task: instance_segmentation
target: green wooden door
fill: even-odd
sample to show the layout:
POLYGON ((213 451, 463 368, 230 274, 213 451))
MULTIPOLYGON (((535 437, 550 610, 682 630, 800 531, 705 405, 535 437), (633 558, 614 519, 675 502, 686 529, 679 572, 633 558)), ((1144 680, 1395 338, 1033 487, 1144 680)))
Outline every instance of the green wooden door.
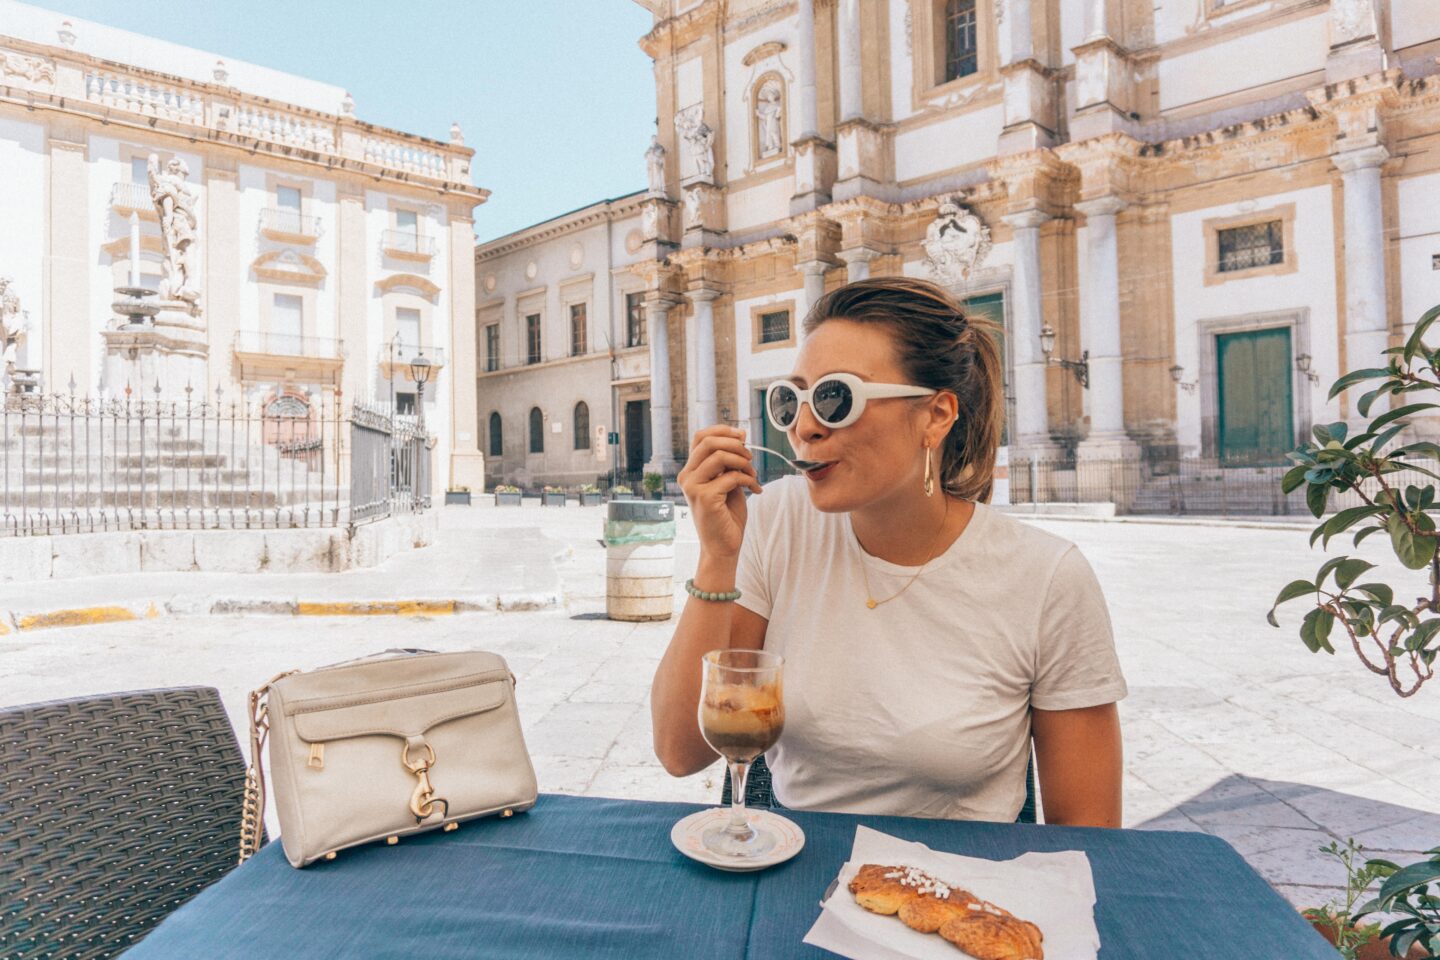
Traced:
MULTIPOLYGON (((788 434, 777 430, 770 421, 765 411, 765 404, 767 387, 754 390, 754 410, 757 411, 759 444, 791 458, 795 455, 788 438, 788 434)), ((756 452, 755 466, 761 482, 765 483, 791 472, 783 460, 769 454, 756 452)))
POLYGON ((1284 454, 1294 447, 1290 329, 1280 328, 1221 335, 1217 335, 1218 379, 1218 442, 1220 458, 1225 462, 1255 464, 1284 463, 1284 454))
POLYGON ((1010 381, 1010 367, 1006 337, 1004 293, 999 291, 970 297, 964 300, 963 305, 967 313, 973 316, 981 316, 993 322, 1002 363, 1001 365, 1004 401, 1001 445, 1008 444, 1008 424, 1014 414, 1013 406, 1014 400, 1013 387, 1010 381))

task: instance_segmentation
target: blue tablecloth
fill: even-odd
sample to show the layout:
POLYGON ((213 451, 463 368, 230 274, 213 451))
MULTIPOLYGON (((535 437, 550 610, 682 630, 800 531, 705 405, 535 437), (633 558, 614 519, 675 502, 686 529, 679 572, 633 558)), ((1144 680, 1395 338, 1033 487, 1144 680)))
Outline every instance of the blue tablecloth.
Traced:
POLYGON ((1203 834, 996 824, 784 811, 805 830, 807 845, 793 861, 757 874, 729 874, 692 862, 673 849, 668 836, 673 823, 698 806, 546 795, 528 815, 466 823, 460 829, 342 852, 337 859, 297 871, 289 866, 276 842, 175 913, 126 955, 126 960, 385 958, 561 958, 781 960, 835 956, 800 941, 819 913, 818 901, 847 858, 858 823, 944 851, 1006 860, 1027 851, 1082 849, 1088 854, 1094 874, 1102 960, 1334 960, 1335 952, 1223 841, 1203 834))

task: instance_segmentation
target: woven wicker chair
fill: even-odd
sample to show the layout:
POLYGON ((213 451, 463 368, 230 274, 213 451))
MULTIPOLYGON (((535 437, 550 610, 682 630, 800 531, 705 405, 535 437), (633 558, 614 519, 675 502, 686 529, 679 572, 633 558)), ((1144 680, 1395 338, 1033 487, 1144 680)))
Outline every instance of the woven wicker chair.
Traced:
POLYGON ((230 870, 236 863, 245 763, 216 690, 197 687, 131 692, 0 708, 0 956, 10 960, 93 960, 115 956, 141 938, 163 918, 230 870))
MULTIPOLYGON (((746 778, 745 801, 747 807, 775 809, 783 809, 783 805, 774 797, 771 773, 762 754, 752 765, 746 778)), ((1032 824, 1037 823, 1034 763, 1033 754, 1027 764, 1026 781, 1026 798, 1016 822, 1032 824)), ((722 788, 721 803, 726 806, 731 803, 732 791, 731 779, 727 768, 722 788)))

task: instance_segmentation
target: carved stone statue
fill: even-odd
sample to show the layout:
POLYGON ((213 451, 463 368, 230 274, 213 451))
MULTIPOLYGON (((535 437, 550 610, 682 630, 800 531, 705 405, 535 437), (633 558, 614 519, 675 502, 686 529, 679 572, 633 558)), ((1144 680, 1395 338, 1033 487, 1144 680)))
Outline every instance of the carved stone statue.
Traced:
POLYGON ((956 283, 968 277, 971 272, 983 262, 991 247, 990 230, 970 209, 947 199, 940 207, 936 218, 929 226, 922 246, 926 253, 928 265, 937 278, 945 283, 956 283))
POLYGON ((647 165, 648 189, 650 194, 664 196, 666 187, 665 180, 665 161, 667 152, 659 140, 658 134, 652 136, 651 144, 645 152, 645 157, 647 165))
POLYGON ((649 203, 642 209, 642 235, 645 240, 655 240, 659 234, 659 213, 657 204, 649 203))
POLYGON ((197 194, 187 181, 189 172, 187 163, 178 158, 171 158, 162 171, 157 154, 151 153, 148 159, 148 175, 151 197, 159 215, 165 258, 161 295, 163 299, 178 300, 189 304, 191 315, 200 315, 200 299, 198 266, 195 261, 195 245, 198 238, 197 194))
POLYGON ((762 159, 767 159, 781 153, 783 149, 783 111, 782 100, 783 90, 779 81, 773 78, 764 83, 757 94, 755 109, 758 123, 759 145, 758 155, 762 159))
POLYGON ((691 187, 684 192, 684 206, 685 224, 687 228, 701 225, 701 194, 699 188, 691 187))
POLYGON ((14 284, 12 278, 0 276, 0 380, 7 386, 14 373, 16 356, 19 342, 25 333, 28 325, 28 313, 22 311, 20 301, 13 288, 14 284))
POLYGON ((714 136, 714 131, 702 120, 696 127, 690 137, 696 168, 696 172, 699 177, 706 180, 713 180, 714 162, 713 144, 714 136))

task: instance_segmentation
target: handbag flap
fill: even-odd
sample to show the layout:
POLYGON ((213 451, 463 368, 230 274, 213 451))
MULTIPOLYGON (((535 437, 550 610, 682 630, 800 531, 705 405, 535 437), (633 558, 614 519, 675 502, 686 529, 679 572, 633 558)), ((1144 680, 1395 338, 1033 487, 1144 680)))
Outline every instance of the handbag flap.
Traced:
POLYGON ((326 742, 367 735, 388 735, 403 738, 421 735, 440 723, 493 710, 506 702, 512 688, 511 676, 506 669, 441 680, 289 702, 287 706, 297 736, 305 742, 326 742))

